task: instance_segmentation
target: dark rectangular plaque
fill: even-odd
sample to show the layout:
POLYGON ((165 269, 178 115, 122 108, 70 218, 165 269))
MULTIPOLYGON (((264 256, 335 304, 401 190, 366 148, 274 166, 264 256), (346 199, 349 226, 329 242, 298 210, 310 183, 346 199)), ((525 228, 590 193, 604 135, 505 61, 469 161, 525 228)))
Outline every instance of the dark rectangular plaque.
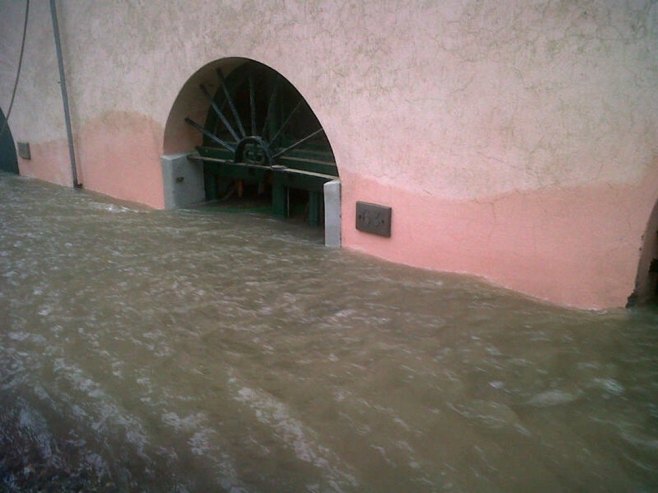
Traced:
POLYGON ((356 202, 356 229, 360 231, 369 233, 385 237, 391 237, 391 221, 392 211, 391 207, 384 206, 365 202, 356 202))
POLYGON ((32 159, 31 158, 30 147, 29 143, 25 142, 17 142, 18 151, 18 155, 22 158, 28 160, 32 159))

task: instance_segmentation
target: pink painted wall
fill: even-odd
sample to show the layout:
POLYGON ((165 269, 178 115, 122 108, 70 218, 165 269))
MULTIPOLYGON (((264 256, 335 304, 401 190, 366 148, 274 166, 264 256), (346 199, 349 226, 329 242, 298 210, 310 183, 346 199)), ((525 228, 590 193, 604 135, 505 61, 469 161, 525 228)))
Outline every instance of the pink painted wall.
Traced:
POLYGON ((134 112, 118 111, 103 114, 100 118, 91 120, 85 123, 78 134, 76 148, 81 171, 79 178, 85 188, 125 200, 137 202, 156 208, 164 208, 163 184, 159 158, 162 152, 163 126, 148 117, 134 112))
MULTIPOLYGON (((300 90, 320 120, 333 147, 344 187, 343 218, 344 246, 397 262, 433 269, 467 273, 550 302, 585 308, 622 307, 634 288, 649 217, 658 197, 658 3, 645 1, 619 0, 556 2, 450 0, 443 2, 382 2, 378 0, 288 1, 283 8, 274 2, 218 2, 202 0, 155 2, 96 2, 70 0, 58 2, 80 177, 87 189, 157 207, 164 206, 159 154, 189 150, 200 138, 182 123, 183 116, 202 116, 206 108, 197 83, 216 84, 209 64, 232 57, 253 58, 279 71, 300 90), (363 234, 354 229, 354 204, 358 199, 393 206, 393 234, 389 240, 363 234)), ((35 3, 29 30, 25 70, 11 124, 15 139, 29 141, 37 151, 32 163, 20 162, 22 173, 65 185, 70 180, 48 3, 35 3)), ((24 3, 0 0, 0 106, 6 106, 14 71, 24 3)))
POLYGON ((634 287, 640 252, 638 237, 645 230, 650 211, 646 206, 655 195, 658 184, 658 174, 653 174, 642 187, 624 186, 612 187, 600 186, 566 188, 523 193, 510 193, 469 200, 450 200, 433 198, 354 176, 343 177, 343 240, 348 247, 393 261, 417 267, 476 275, 501 286, 561 305, 598 309, 617 306, 624 306, 634 287), (355 227, 355 203, 357 199, 386 204, 393 208, 391 239, 382 238, 357 231, 355 227))
POLYGON ((57 139, 52 141, 30 143, 30 153, 31 159, 28 160, 18 157, 20 175, 39 179, 64 186, 71 186, 72 182, 72 176, 69 157, 68 144, 66 140, 57 139))

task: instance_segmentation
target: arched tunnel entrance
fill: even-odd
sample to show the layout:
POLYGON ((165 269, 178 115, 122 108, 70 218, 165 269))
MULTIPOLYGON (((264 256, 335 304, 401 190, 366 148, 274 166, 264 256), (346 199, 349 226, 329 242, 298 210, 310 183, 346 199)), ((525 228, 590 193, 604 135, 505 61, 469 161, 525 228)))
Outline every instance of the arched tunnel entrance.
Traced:
POLYGON ((337 183, 338 172, 331 146, 317 117, 299 91, 281 74, 264 64, 248 59, 229 59, 204 68, 186 84, 188 108, 180 107, 169 116, 169 127, 173 116, 188 125, 197 136, 193 152, 188 152, 186 158, 202 167, 203 195, 206 201, 246 210, 266 210, 279 217, 302 219, 312 226, 324 226, 328 212, 340 215, 339 204, 328 211, 325 190, 337 183))
POLYGON ((14 144, 13 138, 10 131, 8 123, 2 110, 0 108, 0 171, 16 174, 19 174, 18 164, 16 150, 14 144))

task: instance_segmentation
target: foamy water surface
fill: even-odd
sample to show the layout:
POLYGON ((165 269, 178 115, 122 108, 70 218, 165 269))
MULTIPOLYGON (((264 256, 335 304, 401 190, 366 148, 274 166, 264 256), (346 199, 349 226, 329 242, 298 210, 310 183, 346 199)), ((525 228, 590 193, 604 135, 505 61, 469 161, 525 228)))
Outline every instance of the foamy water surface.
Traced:
POLYGON ((314 492, 398 491, 403 492, 656 491, 658 484, 658 315, 648 310, 586 313, 551 307, 464 277, 415 270, 321 246, 321 232, 260 215, 224 213, 214 207, 183 211, 151 211, 89 194, 0 174, 0 413, 32 437, 42 456, 92 470, 112 489, 149 491, 314 492))

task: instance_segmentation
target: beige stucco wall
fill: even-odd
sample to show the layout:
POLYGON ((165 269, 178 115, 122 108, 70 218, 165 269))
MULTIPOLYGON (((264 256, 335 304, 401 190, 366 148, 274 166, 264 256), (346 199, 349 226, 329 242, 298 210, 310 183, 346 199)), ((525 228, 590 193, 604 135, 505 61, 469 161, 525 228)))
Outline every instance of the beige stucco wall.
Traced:
MULTIPOLYGON (((21 174, 40 178, 62 185, 70 185, 72 181, 66 141, 66 130, 60 93, 58 69, 48 2, 42 1, 32 1, 30 8, 22 69, 9 124, 15 140, 29 142, 31 146, 32 161, 19 161, 21 174)), ((10 103, 19 60, 20 45, 24 22, 25 1, 2 1, 0 5, 0 106, 6 114, 10 103)))
MULTIPOLYGON (((172 105, 188 79, 205 64, 227 57, 249 57, 277 69, 301 91, 321 121, 333 147, 343 182, 343 237, 346 246, 410 265, 476 274, 504 286, 559 303, 584 307, 621 306, 633 289, 642 240, 658 191, 658 3, 650 1, 474 1, 236 1, 97 2, 65 0, 58 2, 81 181, 87 188, 160 208, 163 203, 159 158, 172 105), (394 206, 393 235, 388 241, 360 233, 353 228, 355 200, 369 200, 394 206)), ((16 139, 51 147, 51 157, 20 163, 22 172, 61 183, 70 183, 48 2, 33 1, 22 83, 10 124, 16 139)), ((0 105, 7 105, 20 33, 23 2, 1 0, 0 105)))

